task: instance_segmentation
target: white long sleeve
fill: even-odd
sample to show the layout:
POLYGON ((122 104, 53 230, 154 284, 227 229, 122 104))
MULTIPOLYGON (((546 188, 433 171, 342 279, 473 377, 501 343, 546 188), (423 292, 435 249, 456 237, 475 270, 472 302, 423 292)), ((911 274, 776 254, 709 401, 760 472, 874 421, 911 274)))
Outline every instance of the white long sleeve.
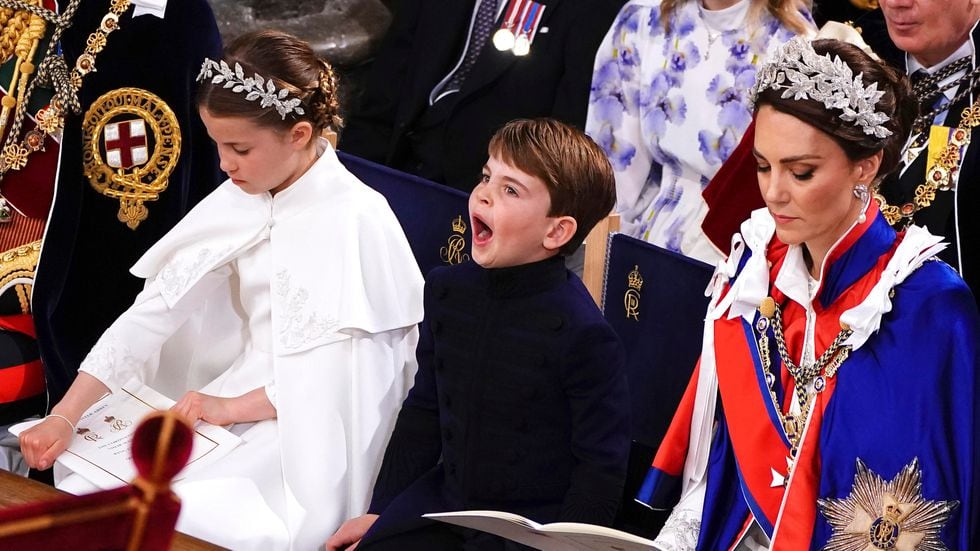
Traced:
POLYGON ((154 380, 158 365, 157 356, 164 342, 175 333, 204 301, 231 276, 232 270, 229 265, 224 265, 205 274, 183 298, 171 308, 166 303, 160 292, 160 282, 156 279, 148 281, 145 288, 136 298, 132 306, 128 309, 106 330, 80 365, 79 370, 94 376, 114 392, 135 376, 145 382, 154 380))

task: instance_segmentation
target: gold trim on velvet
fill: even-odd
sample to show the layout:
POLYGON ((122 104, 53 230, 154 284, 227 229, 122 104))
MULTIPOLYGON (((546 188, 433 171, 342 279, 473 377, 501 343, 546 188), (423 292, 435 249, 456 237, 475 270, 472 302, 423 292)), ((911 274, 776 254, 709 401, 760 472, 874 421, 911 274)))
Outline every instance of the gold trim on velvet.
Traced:
POLYGON ((119 201, 118 220, 134 230, 148 217, 149 212, 144 202, 157 200, 168 187, 169 179, 179 158, 181 146, 181 133, 176 115, 162 99, 148 91, 136 88, 120 88, 106 93, 97 99, 86 112, 83 121, 83 172, 94 189, 101 194, 119 201), (123 127, 127 129, 125 138, 113 134, 123 127), (142 133, 138 135, 131 130, 138 127, 142 133), (120 158, 113 161, 113 150, 120 158))

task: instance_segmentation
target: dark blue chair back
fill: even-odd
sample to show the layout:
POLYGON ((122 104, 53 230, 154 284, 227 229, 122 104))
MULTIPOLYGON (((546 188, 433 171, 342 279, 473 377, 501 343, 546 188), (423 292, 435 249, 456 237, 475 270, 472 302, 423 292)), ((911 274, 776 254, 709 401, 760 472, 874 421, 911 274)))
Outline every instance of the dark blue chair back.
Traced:
POLYGON ((468 195, 458 190, 338 151, 338 157, 350 172, 385 197, 402 226, 423 275, 439 265, 456 264, 470 259, 470 235, 468 208, 468 195))
POLYGON ((629 386, 633 445, 630 456, 630 466, 619 524, 621 528, 647 536, 656 534, 666 515, 645 509, 633 500, 686 388, 700 353, 704 319, 709 301, 703 294, 714 270, 711 266, 622 234, 613 234, 609 240, 603 298, 604 316, 621 338, 626 351, 629 386))

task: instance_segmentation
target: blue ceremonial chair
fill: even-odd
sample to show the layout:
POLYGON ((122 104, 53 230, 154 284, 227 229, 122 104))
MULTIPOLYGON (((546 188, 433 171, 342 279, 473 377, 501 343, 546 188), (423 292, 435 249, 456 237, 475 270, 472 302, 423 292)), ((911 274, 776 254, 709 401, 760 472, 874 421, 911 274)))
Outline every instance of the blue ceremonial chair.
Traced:
POLYGON ((423 275, 439 265, 456 264, 470 259, 470 236, 468 208, 468 195, 458 190, 405 173, 338 151, 338 157, 347 169, 369 186, 384 195, 402 226, 423 275))
POLYGON ((672 419, 700 354, 704 319, 709 301, 703 294, 714 271, 711 266, 622 234, 612 234, 609 238, 602 305, 604 316, 621 338, 626 351, 627 376, 629 383, 633 441, 623 504, 617 522, 618 528, 646 536, 656 535, 666 518, 666 512, 651 511, 633 500, 652 462, 653 457, 672 419))

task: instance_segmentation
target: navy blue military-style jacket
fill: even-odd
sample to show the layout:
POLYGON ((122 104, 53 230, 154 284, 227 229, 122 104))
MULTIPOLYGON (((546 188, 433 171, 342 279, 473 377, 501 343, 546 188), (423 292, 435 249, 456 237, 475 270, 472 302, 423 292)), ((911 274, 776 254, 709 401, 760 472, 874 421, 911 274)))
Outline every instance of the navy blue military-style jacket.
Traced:
POLYGON ((425 287, 425 313, 418 350, 419 369, 414 387, 404 402, 375 488, 370 512, 382 514, 366 540, 393 537, 433 521, 418 518, 423 513, 464 509, 495 509, 521 514, 539 522, 568 521, 611 525, 621 498, 630 440, 629 409, 622 346, 578 278, 566 270, 561 256, 534 263, 504 269, 485 269, 472 262, 431 271, 425 287))

